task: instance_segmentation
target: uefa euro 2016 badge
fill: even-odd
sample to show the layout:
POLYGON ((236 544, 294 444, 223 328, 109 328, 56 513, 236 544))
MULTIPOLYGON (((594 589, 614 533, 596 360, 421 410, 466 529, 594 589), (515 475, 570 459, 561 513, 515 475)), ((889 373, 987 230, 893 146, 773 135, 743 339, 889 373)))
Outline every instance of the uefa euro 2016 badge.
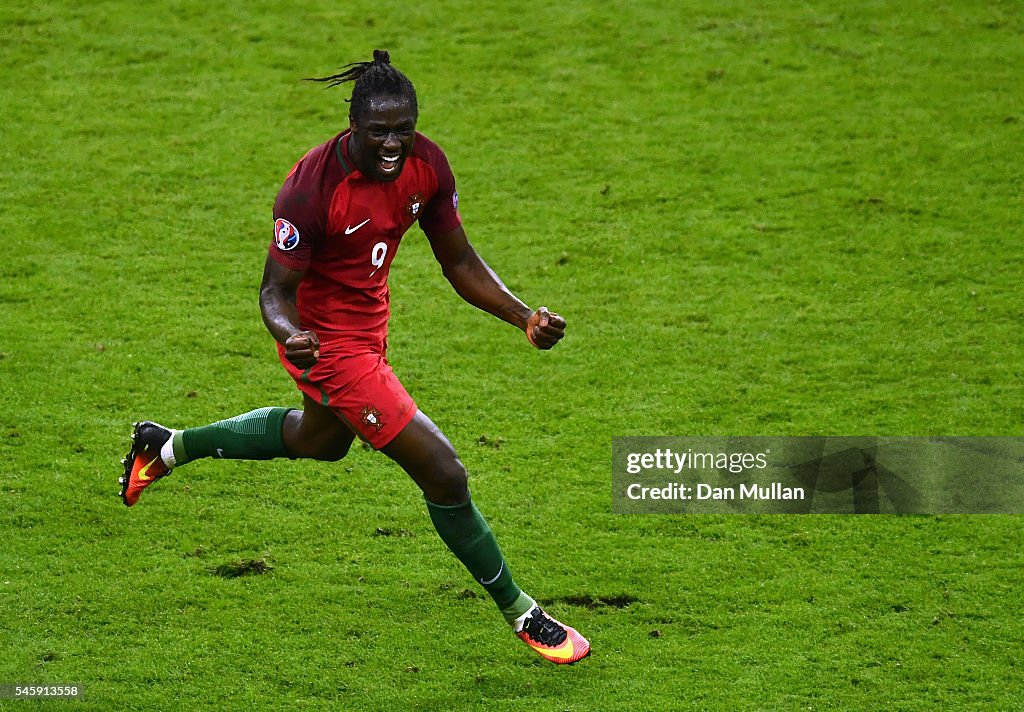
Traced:
POLYGON ((300 238, 298 229, 288 221, 282 218, 278 218, 275 223, 275 242, 278 248, 284 251, 288 251, 293 249, 299 244, 300 238))
POLYGON ((423 205, 423 198, 421 194, 417 193, 408 197, 407 206, 408 213, 412 219, 416 220, 423 205))

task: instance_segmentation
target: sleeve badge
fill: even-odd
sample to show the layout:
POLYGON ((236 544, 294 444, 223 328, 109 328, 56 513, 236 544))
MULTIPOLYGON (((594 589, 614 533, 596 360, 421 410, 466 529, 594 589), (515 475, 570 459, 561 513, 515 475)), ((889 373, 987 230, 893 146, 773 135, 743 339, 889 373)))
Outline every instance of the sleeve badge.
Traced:
POLYGON ((295 226, 288 221, 282 218, 278 218, 275 223, 275 243, 278 248, 283 251, 289 251, 295 248, 299 243, 300 239, 299 232, 295 226))

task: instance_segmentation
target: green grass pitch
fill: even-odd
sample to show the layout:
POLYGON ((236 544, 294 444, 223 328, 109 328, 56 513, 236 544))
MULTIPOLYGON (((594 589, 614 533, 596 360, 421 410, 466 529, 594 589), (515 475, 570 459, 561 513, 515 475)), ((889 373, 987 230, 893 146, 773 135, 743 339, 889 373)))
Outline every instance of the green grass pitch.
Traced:
POLYGON ((0 235, 0 683, 84 683, 85 701, 44 703, 47 709, 514 710, 1006 710, 1022 708, 1020 518, 1014 516, 624 516, 611 514, 610 443, 614 435, 1024 435, 1021 226, 1024 101, 1024 13, 1019 2, 521 2, 51 2, 0 5, 0 235), (260 321, 256 299, 275 195, 292 162, 346 125, 345 93, 298 81, 368 55, 384 46, 419 89, 422 131, 444 146, 456 173, 467 232, 481 253, 520 297, 566 315, 569 336, 550 354, 532 351, 521 334, 462 303, 443 279, 420 232, 409 232, 392 271, 391 363, 420 405, 449 435, 471 472, 471 487, 522 585, 593 641, 593 657, 567 670, 541 662, 510 634, 489 601, 435 536, 416 487, 384 457, 358 448, 340 464, 199 462, 175 472, 128 511, 114 494, 131 421, 148 417, 178 427, 299 400, 260 321))

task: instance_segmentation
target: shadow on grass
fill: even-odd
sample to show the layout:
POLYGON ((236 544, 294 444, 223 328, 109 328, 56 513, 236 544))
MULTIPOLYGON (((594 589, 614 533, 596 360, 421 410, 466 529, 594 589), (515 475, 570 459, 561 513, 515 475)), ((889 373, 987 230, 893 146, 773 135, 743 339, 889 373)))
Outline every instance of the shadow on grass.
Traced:
POLYGON ((273 566, 269 564, 266 557, 258 559, 242 559, 220 564, 210 569, 211 574, 224 578, 234 578, 251 575, 262 575, 268 573, 273 570, 273 566))
POLYGON ((570 595, 546 599, 541 601, 545 606, 557 603, 563 603, 572 606, 584 607, 591 610, 608 607, 622 609, 639 600, 633 596, 625 594, 620 595, 597 597, 587 594, 581 595, 570 595))

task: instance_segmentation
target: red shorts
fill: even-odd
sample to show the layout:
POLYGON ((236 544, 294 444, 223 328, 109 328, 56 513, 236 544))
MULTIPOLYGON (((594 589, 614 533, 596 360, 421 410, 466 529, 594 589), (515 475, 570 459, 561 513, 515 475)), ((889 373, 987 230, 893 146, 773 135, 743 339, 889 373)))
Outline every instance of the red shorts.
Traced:
POLYGON ((416 404, 393 372, 385 357, 387 345, 386 339, 369 336, 352 337, 346 335, 321 339, 319 360, 311 368, 304 370, 298 368, 284 358, 284 347, 278 343, 279 357, 300 390, 320 404, 328 407, 357 435, 376 449, 384 447, 411 421, 417 411, 416 404))

